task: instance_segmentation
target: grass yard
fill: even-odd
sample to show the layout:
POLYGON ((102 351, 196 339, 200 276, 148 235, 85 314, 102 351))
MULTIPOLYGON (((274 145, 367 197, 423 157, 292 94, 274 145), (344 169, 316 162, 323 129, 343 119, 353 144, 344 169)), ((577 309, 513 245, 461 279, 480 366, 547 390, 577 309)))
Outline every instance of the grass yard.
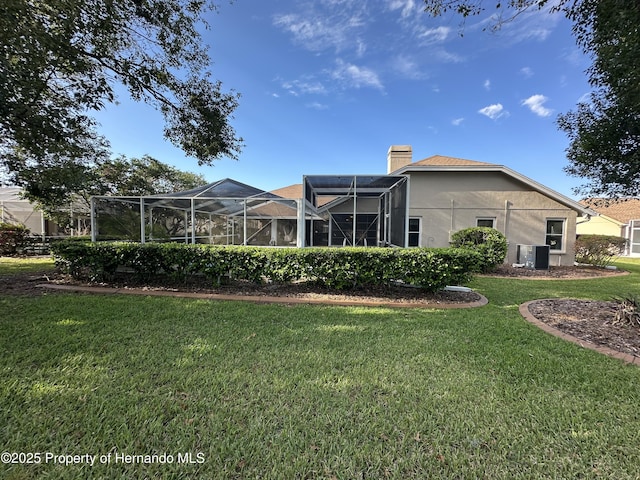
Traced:
MULTIPOLYGON (((629 276, 592 280, 553 281, 476 278, 471 286, 489 298, 489 305, 477 309, 425 310, 271 305, 150 297, 51 294, 39 297, 1 297, 0 444, 3 452, 16 452, 9 460, 40 463, 0 463, 1 479, 166 478, 445 478, 476 479, 587 478, 640 479, 640 369, 552 337, 525 322, 518 313, 518 304, 535 298, 568 297, 603 299, 640 290, 640 260, 618 264, 634 272, 629 276)), ((5 263, 0 261, 0 274, 8 274, 5 263)))
POLYGON ((54 261, 49 257, 28 257, 24 258, 4 257, 0 257, 0 275, 8 275, 22 273, 38 272, 41 271, 54 269, 54 261))

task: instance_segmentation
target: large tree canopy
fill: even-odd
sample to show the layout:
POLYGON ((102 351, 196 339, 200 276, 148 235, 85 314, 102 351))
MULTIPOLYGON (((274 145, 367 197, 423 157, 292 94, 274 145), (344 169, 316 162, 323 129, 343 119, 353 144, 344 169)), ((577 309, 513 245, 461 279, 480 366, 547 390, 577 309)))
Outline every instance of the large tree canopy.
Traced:
POLYGON ((589 102, 579 103, 577 110, 558 116, 558 125, 569 136, 570 144, 567 153, 570 164, 566 169, 567 173, 587 179, 589 183, 581 187, 577 192, 592 197, 617 197, 640 196, 640 2, 625 0, 582 0, 580 7, 573 12, 574 30, 578 43, 593 57, 593 63, 588 72, 590 83, 594 88, 589 102))
POLYGON ((206 179, 201 175, 190 172, 182 171, 164 163, 148 155, 141 157, 129 159, 123 155, 111 160, 99 163, 92 172, 97 178, 92 194, 124 196, 143 196, 177 192, 192 189, 207 184, 206 179))
POLYGON ((104 156, 91 165, 80 165, 71 161, 51 166, 42 171, 32 168, 23 169, 23 182, 30 186, 30 190, 25 190, 25 197, 37 204, 47 215, 61 225, 65 225, 70 222, 70 205, 77 212, 89 212, 90 196, 99 195, 130 196, 142 196, 177 192, 191 189, 207 184, 206 179, 201 175, 180 170, 147 155, 140 158, 128 158, 122 155, 114 159, 104 156))
POLYGON ((5 167, 19 179, 24 168, 62 168, 74 165, 79 169, 106 148, 105 141, 97 135, 91 112, 104 108, 106 104, 115 100, 114 86, 124 84, 132 97, 156 107, 166 119, 165 137, 201 164, 208 164, 224 155, 236 159, 242 144, 229 122, 238 100, 238 94, 223 92, 220 82, 210 80, 208 70, 210 59, 197 29, 204 25, 204 13, 215 10, 215 5, 206 0, 0 0, 0 157, 5 167))
POLYGON ((569 166, 565 169, 569 174, 587 179, 588 183, 577 189, 576 193, 594 197, 623 197, 640 195, 640 53, 640 2, 635 0, 512 0, 486 3, 481 0, 424 0, 427 12, 435 16, 451 11, 466 17, 490 12, 496 16, 492 28, 498 28, 503 21, 516 18, 518 14, 530 9, 540 9, 551 5, 551 11, 562 12, 573 24, 573 31, 577 44, 594 60, 587 72, 593 90, 588 101, 578 104, 576 110, 559 116, 558 125, 568 136, 570 142, 567 152, 569 166))

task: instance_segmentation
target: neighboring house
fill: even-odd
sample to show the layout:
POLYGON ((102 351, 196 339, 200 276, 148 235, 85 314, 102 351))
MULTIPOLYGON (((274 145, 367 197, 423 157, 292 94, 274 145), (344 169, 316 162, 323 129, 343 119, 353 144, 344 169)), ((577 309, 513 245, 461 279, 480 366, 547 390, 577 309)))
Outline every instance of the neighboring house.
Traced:
POLYGON ((628 240, 626 255, 635 256, 640 256, 640 198, 629 198, 613 201, 609 199, 597 198, 581 200, 580 203, 598 212, 599 216, 595 218, 589 223, 578 225, 577 234, 594 234, 619 236, 628 240))
POLYGON ((161 240, 150 235, 149 225, 172 222, 181 228, 170 236, 171 240, 199 243, 287 246, 346 246, 447 247, 453 232, 469 227, 484 226, 495 228, 505 234, 510 244, 506 263, 517 263, 518 245, 549 245, 551 265, 571 265, 575 262, 574 249, 577 223, 588 221, 596 212, 502 165, 438 156, 434 156, 412 163, 412 148, 406 145, 389 147, 387 173, 374 175, 304 175, 302 183, 267 192, 227 179, 190 191, 166 195, 139 197, 95 197, 93 201, 94 239, 106 232, 104 219, 108 214, 100 204, 110 204, 118 222, 127 217, 138 223, 130 240, 151 241, 161 240), (114 208, 114 201, 127 206, 127 215, 122 214, 124 207, 114 208))
POLYGON ((46 218, 42 211, 35 206, 30 202, 22 197, 22 190, 18 187, 0 187, 0 222, 23 225, 28 228, 31 234, 44 237, 55 236, 86 234, 89 230, 81 230, 87 222, 87 218, 76 218, 77 228, 66 233, 58 224, 46 218))
POLYGON ((0 187, 0 221, 5 223, 25 225, 32 234, 45 236, 50 235, 52 230, 57 230, 56 226, 48 221, 44 216, 41 211, 36 208, 27 200, 21 198, 21 189, 17 187, 0 187))

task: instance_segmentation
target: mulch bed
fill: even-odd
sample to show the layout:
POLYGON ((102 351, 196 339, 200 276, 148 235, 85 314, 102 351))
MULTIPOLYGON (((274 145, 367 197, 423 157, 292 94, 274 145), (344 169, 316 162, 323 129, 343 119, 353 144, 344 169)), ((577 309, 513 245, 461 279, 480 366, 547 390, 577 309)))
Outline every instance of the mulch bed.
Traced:
MULTIPOLYGON (((414 304, 439 306, 468 304, 480 301, 484 297, 474 292, 443 291, 430 293, 418 288, 397 286, 357 288, 342 290, 329 289, 312 283, 276 284, 257 284, 249 282, 238 281, 219 286, 214 286, 202 280, 192 279, 185 283, 171 283, 168 279, 158 278, 152 282, 139 280, 129 275, 118 277, 109 283, 95 283, 90 285, 123 289, 142 289, 149 292, 182 292, 219 295, 229 295, 254 298, 271 297, 300 300, 324 301, 328 304, 335 303, 381 303, 414 304)), ((69 277, 59 278, 54 282, 72 285, 83 285, 83 283, 69 277)))
POLYGON ((584 341, 600 346, 608 347, 616 351, 640 357, 640 327, 614 323, 617 302, 568 299, 548 299, 531 302, 528 307, 530 313, 537 319, 562 332, 584 341))

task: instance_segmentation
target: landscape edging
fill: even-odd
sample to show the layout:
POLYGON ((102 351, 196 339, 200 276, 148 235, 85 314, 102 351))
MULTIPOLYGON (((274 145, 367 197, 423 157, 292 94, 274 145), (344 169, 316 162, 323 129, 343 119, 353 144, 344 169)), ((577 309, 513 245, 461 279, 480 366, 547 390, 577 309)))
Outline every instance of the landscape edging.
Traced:
POLYGON ((240 301, 247 301, 260 304, 318 304, 336 306, 353 306, 376 307, 407 308, 447 309, 456 308, 469 308, 480 307, 488 304, 488 299, 479 293, 480 300, 474 302, 464 303, 439 304, 414 302, 395 302, 352 300, 347 301, 291 297, 265 296, 238 295, 188 292, 126 288, 100 287, 51 284, 42 284, 38 287, 56 290, 74 292, 104 294, 121 294, 151 296, 174 297, 211 300, 240 301))
POLYGON ((568 334, 537 319, 529 310, 529 305, 540 301, 549 300, 562 300, 560 299, 536 299, 524 303, 519 306, 519 310, 524 319, 546 332, 550 334, 580 346, 617 359, 629 364, 640 365, 640 358, 629 354, 617 351, 605 346, 600 345, 584 340, 578 338, 568 334))

